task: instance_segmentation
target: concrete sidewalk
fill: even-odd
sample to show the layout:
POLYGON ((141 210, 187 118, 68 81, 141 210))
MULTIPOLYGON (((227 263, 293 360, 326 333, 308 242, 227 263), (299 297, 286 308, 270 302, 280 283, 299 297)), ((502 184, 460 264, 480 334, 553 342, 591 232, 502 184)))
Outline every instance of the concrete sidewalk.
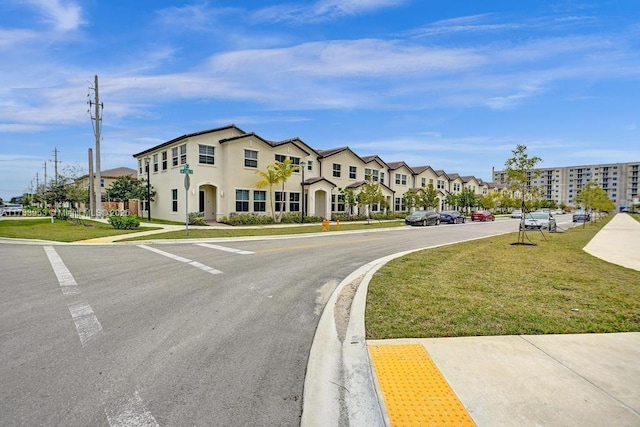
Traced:
MULTIPOLYGON (((401 253, 372 262, 355 271, 338 286, 323 312, 312 348, 306 380, 302 427, 331 425, 372 426, 474 425, 488 426, 640 426, 640 332, 599 334, 469 337, 365 341, 364 316, 368 281, 378 269, 401 253), (357 287, 348 315, 348 327, 340 326, 341 311, 339 302, 346 298, 353 287, 357 287)), ((640 271, 640 223, 626 214, 617 214, 584 249, 590 253, 611 262, 640 271)))

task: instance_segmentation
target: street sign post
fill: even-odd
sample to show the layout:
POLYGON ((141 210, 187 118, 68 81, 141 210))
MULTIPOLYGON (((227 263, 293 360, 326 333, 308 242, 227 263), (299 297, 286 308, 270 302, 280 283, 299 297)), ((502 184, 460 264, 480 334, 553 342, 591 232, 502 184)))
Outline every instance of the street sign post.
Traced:
POLYGON ((189 168, 189 164, 185 164, 181 170, 180 168, 180 173, 185 175, 184 179, 185 195, 185 230, 187 237, 189 234, 188 225, 189 221, 188 198, 188 191, 190 187, 190 174, 193 174, 193 170, 189 168))

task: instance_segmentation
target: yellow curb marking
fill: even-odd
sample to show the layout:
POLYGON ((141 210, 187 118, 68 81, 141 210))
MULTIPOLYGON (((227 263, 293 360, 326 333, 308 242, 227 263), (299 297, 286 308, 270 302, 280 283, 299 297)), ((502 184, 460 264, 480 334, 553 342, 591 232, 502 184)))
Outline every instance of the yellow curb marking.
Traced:
POLYGON ((472 426, 476 425, 458 398, 427 353, 421 345, 381 345, 368 347, 369 352, 392 426, 472 426))

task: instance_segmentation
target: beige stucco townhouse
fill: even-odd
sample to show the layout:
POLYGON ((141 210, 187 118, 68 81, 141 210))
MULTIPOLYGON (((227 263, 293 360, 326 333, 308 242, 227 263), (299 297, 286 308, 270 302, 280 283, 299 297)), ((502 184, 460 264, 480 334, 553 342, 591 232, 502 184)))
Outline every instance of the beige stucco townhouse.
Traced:
MULTIPOLYGON (((372 206, 373 213, 388 209, 394 211, 407 211, 402 202, 403 194, 412 189, 433 184, 440 196, 441 203, 450 190, 450 177, 443 171, 437 171, 428 166, 413 168, 403 162, 387 163, 377 155, 360 157, 347 146, 328 150, 315 150, 299 138, 275 142, 267 140, 254 133, 248 133, 234 125, 222 127, 184 135, 133 155, 137 161, 139 178, 148 179, 156 194, 149 207, 153 218, 180 221, 185 219, 187 212, 199 212, 207 220, 218 220, 233 213, 271 215, 271 192, 269 188, 258 188, 257 183, 262 179, 257 171, 266 171, 268 165, 288 159, 303 168, 291 176, 282 189, 280 184, 273 188, 273 204, 276 211, 301 213, 304 208, 305 215, 331 218, 332 214, 347 213, 348 208, 341 190, 348 188, 359 189, 368 179, 379 183, 386 203, 372 206), (192 172, 189 176, 189 189, 185 190, 185 174, 180 172, 187 166, 192 172)), ((352 207, 351 213, 367 214, 367 206, 352 207)), ((146 206, 142 206, 141 216, 147 215, 146 206)), ((461 186, 463 181, 454 173, 461 186)))

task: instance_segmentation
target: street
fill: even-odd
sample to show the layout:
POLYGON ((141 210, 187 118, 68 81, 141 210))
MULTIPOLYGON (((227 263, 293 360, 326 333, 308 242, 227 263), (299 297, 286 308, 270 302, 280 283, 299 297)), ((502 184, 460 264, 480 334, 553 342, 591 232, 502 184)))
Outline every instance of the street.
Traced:
POLYGON ((0 376, 3 386, 0 391, 0 425, 220 425, 231 426, 258 425, 298 426, 300 422, 305 373, 309 352, 320 315, 334 288, 352 271, 374 259, 400 251, 443 244, 517 230, 518 220, 502 220, 494 222, 424 227, 405 227, 383 231, 331 233, 280 238, 244 239, 189 242, 98 245, 0 243, 1 297, 0 304, 0 376))

